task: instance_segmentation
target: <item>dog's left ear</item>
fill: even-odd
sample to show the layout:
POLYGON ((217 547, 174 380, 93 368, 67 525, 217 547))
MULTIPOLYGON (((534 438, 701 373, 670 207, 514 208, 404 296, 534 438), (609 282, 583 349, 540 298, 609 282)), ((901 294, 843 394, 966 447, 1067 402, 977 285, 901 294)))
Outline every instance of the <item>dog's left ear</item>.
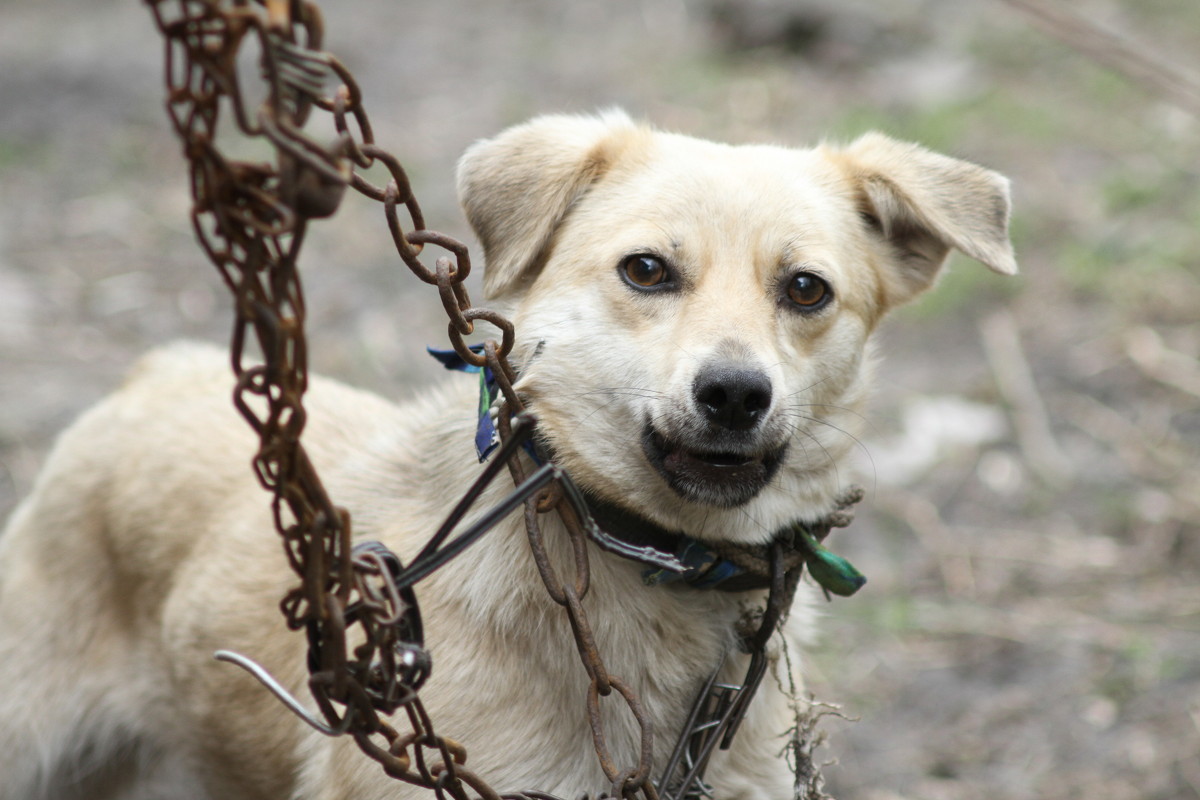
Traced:
POLYGON ((458 191, 460 203, 483 248, 486 261, 484 293, 491 300, 529 285, 542 266, 556 230, 574 203, 607 172, 630 133, 640 129, 622 111, 610 111, 600 116, 547 115, 504 131, 494 138, 475 143, 468 149, 458 164, 458 191))
POLYGON ((840 161, 856 188, 861 214, 877 236, 881 237, 888 269, 884 277, 890 304, 906 301, 932 285, 952 246, 1004 276, 1016 274, 1017 266, 1008 233, 1010 210, 1009 181, 1003 176, 973 164, 929 151, 916 145, 900 142, 878 133, 867 133, 842 151, 840 161))

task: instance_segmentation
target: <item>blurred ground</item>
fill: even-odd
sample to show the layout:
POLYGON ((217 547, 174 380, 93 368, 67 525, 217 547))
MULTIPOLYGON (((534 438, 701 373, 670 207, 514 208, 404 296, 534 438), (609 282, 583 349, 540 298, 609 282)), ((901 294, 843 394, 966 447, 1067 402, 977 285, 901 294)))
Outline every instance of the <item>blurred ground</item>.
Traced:
MULTIPOLYGON (((875 127, 996 168, 1014 179, 1020 279, 1006 282, 961 259, 935 295, 894 318, 881 337, 886 359, 863 450, 868 499, 856 525, 835 541, 872 579, 861 596, 829 606, 825 642, 810 658, 814 691, 861 721, 828 723, 829 789, 842 800, 1067 798, 1167 800, 1200 797, 1200 362, 1199 121, 1045 36, 1002 2, 823 0, 647 0, 622 2, 346 0, 326 8, 329 49, 342 56, 364 85, 379 141, 404 159, 433 228, 468 236, 452 197, 452 162, 467 143, 537 112, 622 105, 664 127, 713 138, 806 143, 875 127)), ((191 240, 182 161, 161 107, 160 46, 147 11, 136 0, 6 0, 0 17, 0 516, 25 492, 55 433, 115 383, 133 356, 165 339, 187 335, 224 340, 229 317, 223 289, 191 240)), ((445 335, 436 302, 395 260, 378 210, 351 199, 333 222, 317 226, 305 254, 316 367, 399 397, 436 374, 421 349, 445 335)), ((1184 70, 1200 68, 1200 6, 1188 0, 1087 0, 1073 5, 1184 70)))

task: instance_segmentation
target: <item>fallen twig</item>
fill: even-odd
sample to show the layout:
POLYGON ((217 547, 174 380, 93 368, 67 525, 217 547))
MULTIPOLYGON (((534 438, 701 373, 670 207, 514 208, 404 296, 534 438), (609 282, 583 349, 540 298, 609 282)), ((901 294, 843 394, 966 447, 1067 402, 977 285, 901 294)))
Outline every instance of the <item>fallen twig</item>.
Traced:
MULTIPOLYGON (((782 754, 794 774, 793 800, 836 800, 824 791, 824 779, 820 768, 837 764, 836 759, 819 763, 815 759, 814 752, 827 741, 825 732, 816 729, 823 717, 832 716, 851 722, 858 720, 844 714, 839 705, 817 701, 811 694, 805 699, 800 698, 794 678, 795 674, 786 640, 782 640, 781 647, 787 678, 787 686, 779 685, 787 697, 794 716, 794 724, 784 735, 788 740, 782 754)), ((780 678, 776 672, 777 683, 780 678)))
POLYGON ((1185 354, 1167 347, 1158 333, 1149 327, 1142 326, 1130 330, 1124 338, 1125 352, 1139 369, 1148 377, 1196 397, 1200 397, 1200 361, 1185 354))
POLYGON ((1071 479, 1074 470, 1054 438, 1046 409, 1038 390, 1022 347, 1016 323, 1008 312, 1002 311, 989 316, 981 325, 984 348, 999 391, 1010 408, 1019 446, 1032 470, 1042 479, 1053 486, 1061 486, 1071 479))
POLYGON ((1002 0, 1033 19, 1043 30, 1094 61, 1117 72, 1193 115, 1200 117, 1200 80, 1151 55, 1146 48, 1115 32, 1103 27, 1079 13, 1042 0, 1002 0))
POLYGON ((884 509, 894 514, 910 527, 923 547, 936 559, 943 586, 948 596, 958 598, 970 598, 976 595, 976 585, 971 553, 966 539, 948 528, 937 506, 925 497, 900 489, 894 489, 881 498, 884 509))

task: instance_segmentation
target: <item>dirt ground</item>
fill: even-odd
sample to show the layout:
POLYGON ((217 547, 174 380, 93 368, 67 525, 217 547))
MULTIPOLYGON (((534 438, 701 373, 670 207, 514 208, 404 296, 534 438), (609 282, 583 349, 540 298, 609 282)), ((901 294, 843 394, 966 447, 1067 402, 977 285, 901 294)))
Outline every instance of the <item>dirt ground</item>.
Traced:
MULTIPOLYGON (((666 128, 719 139, 803 144, 877 128, 993 167, 1013 177, 1016 209, 1014 235, 1024 275, 1007 282, 960 258, 936 293, 893 319, 880 338, 885 359, 861 459, 868 498, 857 522, 834 541, 871 579, 862 594, 828 606, 825 639, 809 658, 813 691, 859 721, 827 721, 828 790, 842 800, 1027 800, 1179 800, 1200 797, 1200 287, 1200 122, 1162 97, 1068 49, 1000 0, 758 0, 563 2, 551 0, 348 0, 326 6, 328 45, 359 76, 382 145, 402 155, 433 228, 469 237, 452 196, 452 163, 467 143, 537 112, 621 106, 666 128)), ((133 357, 163 340, 185 336, 224 341, 230 317, 224 290, 191 239, 183 164, 162 108, 161 47, 147 10, 135 0, 7 0, 0 16, 0 517, 25 493, 56 432, 116 383, 133 357)), ((317 368, 397 398, 437 375, 422 350, 445 336, 437 301, 394 257, 379 210, 354 199, 310 236, 304 263, 311 309, 311 351, 317 368)), ((1200 69, 1200 6, 1189 0, 1082 0, 1072 6, 1183 71, 1200 69)))

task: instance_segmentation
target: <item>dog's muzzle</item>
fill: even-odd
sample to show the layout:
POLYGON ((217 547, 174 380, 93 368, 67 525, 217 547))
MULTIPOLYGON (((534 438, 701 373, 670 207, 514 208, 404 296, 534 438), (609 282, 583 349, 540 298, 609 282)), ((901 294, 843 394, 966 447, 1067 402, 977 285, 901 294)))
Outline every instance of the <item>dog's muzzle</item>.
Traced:
POLYGON ((674 430, 667 430, 647 421, 642 438, 643 451, 647 459, 676 493, 688 500, 726 507, 740 506, 755 497, 773 478, 786 453, 786 442, 767 443, 772 439, 764 431, 772 400, 772 386, 769 377, 761 370, 720 363, 701 369, 693 382, 691 399, 694 412, 674 430))
POLYGON ((688 500, 725 507, 734 507, 750 501, 771 481, 782 461, 786 450, 786 444, 763 452, 747 453, 727 450, 690 447, 666 436, 647 423, 642 436, 643 451, 647 459, 677 494, 688 500))

